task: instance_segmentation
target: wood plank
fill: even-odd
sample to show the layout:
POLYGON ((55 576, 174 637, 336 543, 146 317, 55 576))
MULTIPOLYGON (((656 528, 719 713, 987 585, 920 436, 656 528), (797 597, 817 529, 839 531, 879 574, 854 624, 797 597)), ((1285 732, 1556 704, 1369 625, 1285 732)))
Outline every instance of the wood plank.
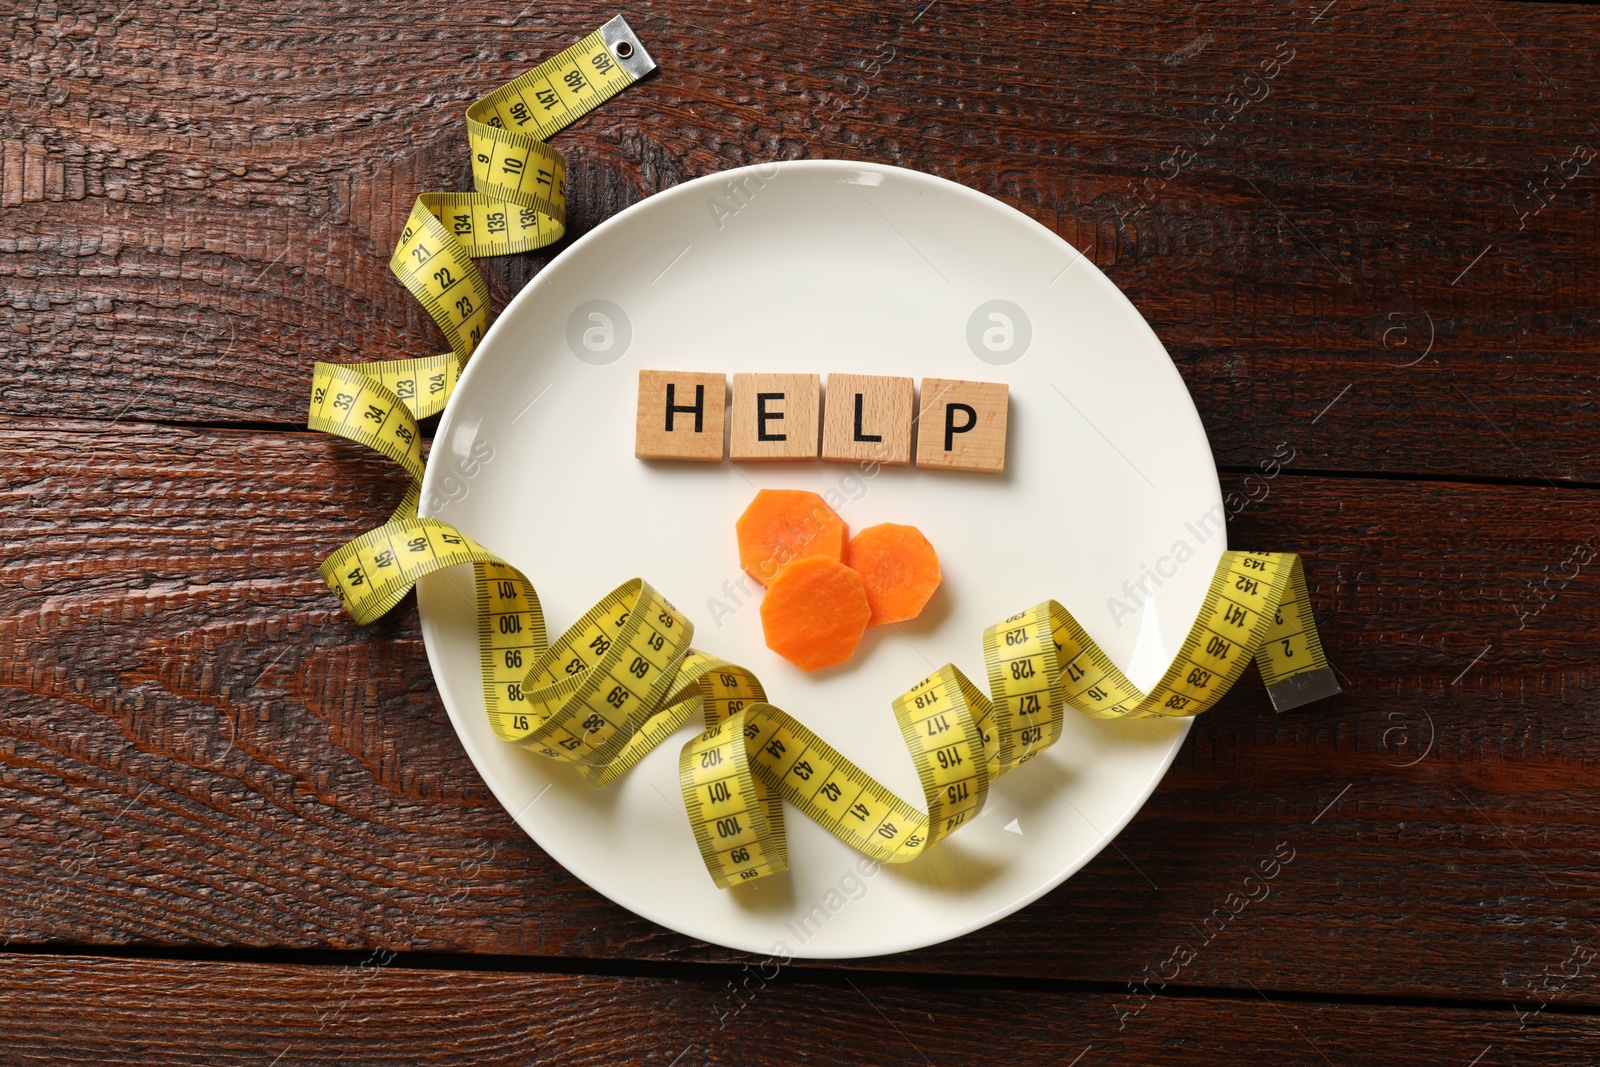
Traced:
MULTIPOLYGON (((577 882, 526 840, 488 795, 459 746, 431 684, 412 603, 365 630, 342 616, 313 569, 334 544, 381 520, 402 488, 386 461, 327 436, 7 420, 2 427, 0 681, 8 691, 0 735, 0 924, 12 942, 411 949, 667 960, 737 960, 626 914, 577 882)), ((1224 480, 1232 501, 1256 498, 1230 520, 1234 544, 1303 550, 1325 641, 1349 695, 1278 717, 1252 678, 1201 719, 1154 799, 1107 853, 1043 900, 975 935, 869 968, 1136 982, 1188 947, 1180 984, 1236 988, 1240 974, 1282 989, 1429 997, 1442 988, 1493 1002, 1522 1001, 1595 933, 1596 807, 1589 784, 1600 738, 1588 712, 1596 682, 1594 564, 1572 562, 1600 528, 1600 495, 1583 491, 1279 475, 1224 480), (1295 854, 1264 892, 1258 872, 1283 847, 1295 854)), ((1600 1004, 1600 982, 1580 981, 1563 998, 1600 1004)))
MULTIPOLYGON (((749 9, 711 0, 682 0, 634 16, 664 70, 563 135, 576 233, 653 191, 734 164, 821 154, 870 158, 934 172, 998 196, 1060 232, 1119 283, 1161 334, 1189 383, 1222 463, 1253 466, 1268 442, 1294 438, 1307 468, 1526 477, 1532 464, 1555 480, 1600 481, 1591 372, 1600 348, 1596 166, 1563 162, 1600 147, 1588 106, 1600 85, 1596 15, 1577 6, 1441 1, 1263 8, 1233 0, 1177 13, 1151 2, 1073 8, 845 4, 749 9)), ((439 347, 436 331, 388 273, 385 261, 415 192, 461 186, 467 169, 459 115, 467 102, 609 16, 611 7, 573 2, 509 16, 503 4, 456 5, 444 44, 434 9, 402 0, 375 21, 367 10, 328 0, 287 9, 247 2, 183 21, 160 10, 5 17, 7 105, 1 122, 0 279, 13 372, 0 390, 0 414, 300 424, 311 361, 423 355, 439 347)), ((487 268, 499 303, 549 260, 548 252, 493 261, 487 268)))
POLYGON ((1262 1065, 1290 1063, 1387 1064, 1396 1062, 1566 1064, 1600 1038, 1600 1022, 1594 1015, 1553 1012, 1523 1017, 1508 1009, 1321 1003, 1281 998, 1268 987, 1241 997, 1194 996, 1154 998, 1135 1016, 1115 993, 1058 988, 936 987, 823 977, 772 963, 692 978, 614 977, 409 969, 381 954, 339 967, 7 955, 0 979, 0 1029, 10 1063, 199 1064, 289 1067, 330 1063, 416 1065, 470 1062, 490 1067, 552 1062, 566 1064, 773 1064, 803 1062, 911 1065, 938 1063, 1262 1065))

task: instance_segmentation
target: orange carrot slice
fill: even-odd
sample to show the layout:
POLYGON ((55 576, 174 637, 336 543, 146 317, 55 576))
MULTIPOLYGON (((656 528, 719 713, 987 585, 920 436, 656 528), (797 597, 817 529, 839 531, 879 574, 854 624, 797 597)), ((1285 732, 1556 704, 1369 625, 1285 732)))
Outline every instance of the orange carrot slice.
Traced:
POLYGON ((820 495, 810 491, 762 489, 736 523, 741 566, 753 579, 768 586, 782 569, 792 561, 811 556, 820 556, 836 561, 841 559, 848 531, 844 522, 820 495))
POLYGON ((795 560, 782 568, 767 588, 760 610, 767 646, 804 671, 813 671, 845 662, 852 656, 867 627, 872 612, 858 575, 836 560, 813 556, 795 560))
POLYGON ((845 550, 844 563, 859 574, 872 611, 870 625, 907 621, 917 616, 940 584, 942 577, 936 552, 924 535, 914 526, 885 523, 863 529, 850 540, 845 550))

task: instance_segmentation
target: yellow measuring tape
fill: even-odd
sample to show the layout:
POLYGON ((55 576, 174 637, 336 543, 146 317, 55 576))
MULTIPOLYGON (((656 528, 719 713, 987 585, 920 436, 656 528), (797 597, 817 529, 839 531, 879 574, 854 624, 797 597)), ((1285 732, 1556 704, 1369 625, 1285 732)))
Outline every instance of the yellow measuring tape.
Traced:
POLYGON ((1293 554, 1227 551, 1217 569, 1199 615, 1173 663, 1149 694, 1135 687, 1061 604, 1047 600, 993 625, 983 634, 987 693, 949 664, 897 697, 892 707, 923 789, 921 806, 901 799, 767 699, 754 673, 691 648, 693 622, 646 582, 636 578, 616 588, 552 642, 535 591, 527 578, 445 521, 417 516, 423 461, 418 420, 441 410, 488 321, 487 291, 472 257, 540 248, 564 232, 564 164, 545 139, 656 67, 622 17, 471 106, 467 111, 477 193, 422 195, 412 212, 390 267, 428 308, 454 347, 429 358, 354 365, 316 364, 308 424, 380 450, 412 475, 412 486, 388 522, 339 548, 319 570, 354 619, 365 624, 387 613, 426 574, 463 563, 475 567, 481 680, 486 710, 496 736, 577 768, 596 787, 614 780, 699 713, 707 729, 681 751, 679 779, 703 862, 718 886, 729 887, 787 869, 782 803, 785 799, 841 839, 880 862, 907 862, 981 812, 991 783, 1059 740, 1068 708, 1096 718, 1192 716, 1213 706, 1254 660, 1279 712, 1340 692, 1317 635, 1300 560, 1293 554))
POLYGON ((415 514, 422 453, 415 421, 442 411, 463 366, 483 336, 489 320, 489 292, 473 258, 530 251, 558 241, 565 233, 566 202, 564 157, 544 140, 612 97, 657 66, 620 15, 577 44, 470 105, 467 120, 475 193, 424 193, 417 198, 390 262, 391 270, 424 305, 445 334, 452 351, 426 358, 351 365, 315 364, 308 426, 368 444, 399 462, 413 477, 414 486, 394 515, 415 514))

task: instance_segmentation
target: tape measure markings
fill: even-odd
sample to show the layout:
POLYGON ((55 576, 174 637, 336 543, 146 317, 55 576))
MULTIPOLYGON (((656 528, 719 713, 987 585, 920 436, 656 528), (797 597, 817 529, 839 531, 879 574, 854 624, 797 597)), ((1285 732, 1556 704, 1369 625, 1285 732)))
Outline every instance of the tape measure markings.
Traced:
POLYGON ((902 799, 768 699, 753 672, 691 648, 694 624, 648 583, 636 577, 611 591, 551 642, 536 590, 525 576, 445 521, 416 516, 423 465, 418 420, 441 410, 489 322, 489 292, 472 258, 542 247, 565 233, 565 164, 544 140, 656 67, 620 15, 582 41, 472 104, 467 113, 476 192, 419 195, 391 261, 391 270, 431 313, 452 349, 431 357, 356 365, 316 364, 307 425, 367 445, 393 459, 413 477, 410 490, 387 522, 338 548, 319 569, 353 618, 365 624, 388 612, 426 574, 469 562, 474 568, 481 684, 487 718, 498 738, 572 765, 596 787, 615 780, 699 713, 706 728, 679 752, 680 784, 698 848, 715 884, 730 887, 787 869, 783 809, 785 799, 842 840, 880 862, 908 862, 982 812, 992 782, 1026 763, 1064 736, 1066 707, 1097 718, 1195 715, 1213 705, 1255 659, 1278 710, 1339 691, 1317 635, 1298 557, 1264 553, 1224 552, 1198 615, 1172 664, 1148 695, 1134 686, 1064 607, 1053 600, 1034 605, 983 631, 987 694, 947 663, 891 703, 924 797, 920 808, 902 799))

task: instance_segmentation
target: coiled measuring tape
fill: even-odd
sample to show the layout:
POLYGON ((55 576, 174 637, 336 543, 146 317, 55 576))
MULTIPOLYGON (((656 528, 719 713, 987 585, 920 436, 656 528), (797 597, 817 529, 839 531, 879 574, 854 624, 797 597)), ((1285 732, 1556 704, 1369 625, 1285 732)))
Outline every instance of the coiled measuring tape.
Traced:
POLYGON ((315 364, 308 426, 363 442, 400 463, 413 476, 413 488, 394 515, 415 514, 421 473, 421 444, 415 421, 442 411, 460 372, 486 330, 490 314, 488 288, 473 259, 533 250, 560 240, 566 229, 565 159, 546 139, 657 68, 622 16, 617 16, 580 42, 468 106, 468 140, 473 159, 474 193, 422 193, 414 204, 390 262, 391 270, 428 310, 451 344, 451 352, 424 358, 351 365, 315 364))
POLYGON ((1214 705, 1254 660, 1279 712, 1341 691, 1317 635, 1300 558, 1292 554, 1228 551, 1217 568, 1197 619, 1172 664, 1148 694, 1135 687, 1062 605, 1050 599, 1001 621, 983 632, 987 693, 951 664, 936 670, 893 701, 893 710, 922 786, 921 806, 901 799, 768 699, 755 673, 692 648, 693 621, 638 577, 614 589, 556 639, 550 641, 536 591, 527 578, 447 522, 416 515, 424 460, 417 420, 441 410, 488 321, 487 291, 471 257, 541 248, 564 232, 564 163, 544 140, 656 67, 622 17, 471 106, 468 112, 477 193, 419 196, 390 267, 423 302, 454 348, 426 359, 315 367, 309 425, 380 450, 411 474, 412 486, 388 522, 337 549, 319 571, 358 623, 386 614, 428 573, 463 564, 474 566, 481 679, 486 712, 497 737, 570 765, 597 787, 615 780, 697 714, 707 728, 680 751, 680 784, 701 856, 716 885, 729 887, 787 869, 782 803, 785 799, 847 843, 880 862, 907 862, 978 815, 993 783, 1060 739, 1067 708, 1098 718, 1194 716, 1214 705))

